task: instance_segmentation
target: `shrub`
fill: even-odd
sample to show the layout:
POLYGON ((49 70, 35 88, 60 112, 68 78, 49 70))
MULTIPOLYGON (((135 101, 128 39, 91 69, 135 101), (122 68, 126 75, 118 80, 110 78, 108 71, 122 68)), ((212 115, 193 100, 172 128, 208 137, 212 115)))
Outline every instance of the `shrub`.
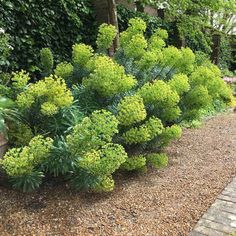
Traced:
MULTIPOLYGON (((8 152, 3 160, 2 164, 8 175, 12 175, 11 169, 19 172, 21 176, 13 176, 13 185, 27 190, 37 188, 41 182, 44 172, 57 176, 63 175, 67 177, 75 188, 91 191, 109 191, 113 190, 115 183, 112 175, 121 168, 129 171, 138 170, 145 170, 148 165, 158 168, 167 166, 168 158, 164 153, 164 148, 174 140, 180 138, 182 133, 181 124, 198 124, 202 116, 216 112, 228 105, 232 97, 231 91, 220 77, 220 70, 206 60, 195 62, 195 56, 189 48, 178 49, 172 46, 166 46, 167 32, 161 29, 157 30, 151 38, 145 38, 146 24, 140 19, 131 19, 127 30, 121 33, 121 45, 115 53, 113 58, 107 56, 106 48, 111 44, 115 34, 114 28, 107 25, 101 25, 97 42, 99 47, 97 52, 90 46, 83 44, 73 44, 71 61, 63 62, 57 65, 53 75, 46 77, 35 83, 29 83, 29 76, 26 72, 22 71, 5 78, 1 90, 16 102, 16 108, 21 118, 14 123, 11 135, 14 147, 21 146, 8 152), (32 135, 44 140, 42 134, 50 138, 46 139, 50 144, 50 149, 43 158, 37 148, 37 144, 31 140, 29 146, 27 143, 32 135), (19 139, 19 131, 26 135, 25 140, 19 139)), ((48 70, 52 71, 50 65, 51 59, 44 62, 48 70)))

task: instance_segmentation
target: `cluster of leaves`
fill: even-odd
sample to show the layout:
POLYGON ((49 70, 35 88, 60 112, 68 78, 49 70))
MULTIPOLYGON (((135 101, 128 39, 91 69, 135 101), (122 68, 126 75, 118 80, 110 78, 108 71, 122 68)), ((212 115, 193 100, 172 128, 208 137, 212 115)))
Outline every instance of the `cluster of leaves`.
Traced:
POLYGON ((51 47, 56 61, 61 61, 70 58, 70 49, 73 43, 82 41, 86 43, 95 45, 95 37, 97 28, 95 18, 94 10, 92 5, 92 1, 84 0, 61 0, 57 1, 49 0, 44 0, 40 1, 34 0, 0 0, 0 28, 3 27, 7 33, 11 35, 10 39, 13 50, 9 59, 10 63, 10 69, 15 69, 24 68, 28 70, 35 70, 35 62, 38 61, 39 50, 43 47, 51 47))
MULTIPOLYGON (((26 186, 24 190, 31 186, 38 186, 41 180, 40 173, 48 173, 55 176, 66 175, 77 189, 83 189, 95 191, 111 191, 114 187, 114 180, 111 175, 119 169, 130 171, 139 170, 145 170, 149 165, 157 168, 167 166, 168 158, 163 152, 164 147, 168 146, 172 140, 180 138, 182 133, 181 124, 198 120, 210 110, 219 110, 223 103, 225 107, 231 102, 232 96, 231 91, 221 78, 220 69, 200 57, 195 62, 195 54, 188 48, 178 49, 172 46, 165 46, 168 35, 165 30, 159 29, 149 38, 145 37, 146 24, 141 18, 131 19, 127 30, 122 32, 120 40, 121 45, 112 59, 106 53, 117 33, 112 26, 102 24, 97 41, 99 51, 95 52, 91 47, 84 44, 75 44, 72 49, 72 61, 61 62, 54 70, 51 54, 48 49, 43 49, 41 56, 41 65, 46 77, 35 83, 31 83, 28 74, 23 71, 13 74, 5 90, 13 91, 11 97, 15 102, 21 118, 12 128, 24 133, 28 141, 32 135, 43 135, 53 138, 54 142, 50 150, 50 156, 43 158, 38 162, 22 159, 22 164, 31 167, 30 179, 22 176, 14 176, 15 186, 26 186), (54 71, 55 75, 46 75, 54 71)), ((11 160, 12 152, 20 157, 24 143, 14 132, 9 136, 17 140, 13 142, 14 146, 20 145, 20 149, 11 149, 3 160, 11 160)), ((7 164, 2 164, 8 175, 12 175, 7 168, 7 164)), ((30 151, 32 145, 30 140, 25 149, 30 151)))

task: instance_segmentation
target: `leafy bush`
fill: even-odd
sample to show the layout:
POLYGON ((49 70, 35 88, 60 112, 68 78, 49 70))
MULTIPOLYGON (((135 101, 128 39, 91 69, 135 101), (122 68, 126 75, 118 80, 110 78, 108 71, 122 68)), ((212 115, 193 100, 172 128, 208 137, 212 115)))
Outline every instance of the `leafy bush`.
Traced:
POLYGON ((121 45, 115 53, 113 58, 108 57, 106 50, 110 45, 115 36, 115 28, 102 24, 97 41, 99 47, 96 53, 91 46, 83 44, 73 44, 71 61, 62 62, 57 65, 54 71, 55 75, 46 75, 52 72, 52 54, 47 50, 42 51, 45 76, 40 81, 32 83, 28 74, 24 71, 12 74, 7 82, 2 85, 2 92, 16 102, 16 108, 21 118, 14 122, 9 136, 14 147, 6 155, 1 164, 8 175, 12 176, 14 186, 28 190, 38 187, 41 182, 43 175, 47 173, 56 176, 66 176, 75 188, 91 191, 111 191, 114 187, 115 183, 112 175, 120 169, 129 171, 146 170, 147 166, 158 168, 167 166, 168 158, 164 152, 164 148, 169 145, 172 141, 181 137, 182 133, 181 125, 190 122, 196 124, 203 116, 212 112, 216 112, 230 103, 232 99, 232 94, 230 89, 221 78, 220 69, 195 54, 188 48, 178 49, 172 46, 166 46, 167 32, 159 29, 149 38, 145 37, 146 23, 140 19, 131 19, 128 29, 121 34, 121 45), (38 150, 40 157, 36 155, 35 139, 45 144, 46 151, 43 158, 38 150), (19 131, 25 135, 25 140, 19 139, 19 131), (11 169, 19 171, 19 175, 12 174, 11 169))
POLYGON ((17 69, 21 68, 35 70, 35 62, 37 62, 40 48, 45 47, 51 48, 55 57, 55 61, 62 61, 68 59, 70 56, 70 49, 74 42, 82 42, 95 45, 95 37, 97 28, 92 5, 92 1, 88 0, 61 0, 57 1, 49 0, 43 0, 39 1, 35 0, 8 0, 10 1, 0 0, 0 28, 3 27, 7 33, 11 35, 10 39, 13 50, 9 60, 10 64, 10 68, 17 69))

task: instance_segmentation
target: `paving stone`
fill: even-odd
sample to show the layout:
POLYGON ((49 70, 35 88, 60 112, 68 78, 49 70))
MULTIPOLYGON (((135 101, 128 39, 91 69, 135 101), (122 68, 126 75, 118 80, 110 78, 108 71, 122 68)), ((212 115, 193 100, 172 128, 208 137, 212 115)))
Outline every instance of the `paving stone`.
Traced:
POLYGON ((235 229, 232 227, 228 225, 224 225, 220 223, 209 220, 203 218, 199 220, 198 224, 199 226, 203 226, 219 232, 228 234, 232 233, 235 229))
POLYGON ((236 230, 236 176, 230 184, 225 188, 212 205, 202 217, 198 222, 194 229, 190 235, 195 236, 207 235, 208 236, 227 236, 236 230))
POLYGON ((218 198, 219 199, 220 199, 231 202, 236 203, 236 197, 232 197, 220 194, 218 198))
POLYGON ((217 231, 217 230, 206 227, 206 226, 199 225, 195 228, 194 232, 200 233, 204 235, 211 236, 228 236, 228 234, 226 233, 217 231))
POLYGON ((189 236, 206 236, 206 234, 203 234, 196 231, 192 231, 194 232, 191 232, 189 236))

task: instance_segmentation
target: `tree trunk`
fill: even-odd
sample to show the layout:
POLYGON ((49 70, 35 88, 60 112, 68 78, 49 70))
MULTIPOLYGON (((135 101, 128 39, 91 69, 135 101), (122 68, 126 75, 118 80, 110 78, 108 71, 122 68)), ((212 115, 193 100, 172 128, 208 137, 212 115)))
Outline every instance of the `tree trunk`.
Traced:
POLYGON ((211 59, 214 64, 218 65, 219 63, 220 51, 221 35, 219 34, 213 34, 213 41, 212 52, 211 59))
POLYGON ((107 0, 108 8, 108 15, 109 23, 115 26, 117 30, 117 34, 114 40, 113 45, 113 53, 119 46, 119 31, 118 22, 117 13, 116 4, 115 0, 107 0))
POLYGON ((144 12, 144 7, 140 1, 136 1, 135 3, 137 11, 142 12, 144 12))

